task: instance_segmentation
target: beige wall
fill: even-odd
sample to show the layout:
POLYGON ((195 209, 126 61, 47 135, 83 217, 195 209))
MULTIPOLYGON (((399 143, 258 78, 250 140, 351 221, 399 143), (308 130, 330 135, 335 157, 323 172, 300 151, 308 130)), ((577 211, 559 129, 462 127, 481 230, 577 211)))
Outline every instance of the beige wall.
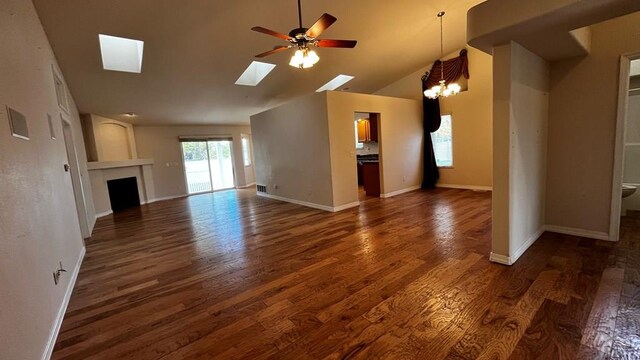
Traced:
MULTIPOLYGON (((468 90, 451 97, 441 99, 441 114, 451 113, 453 117, 453 145, 454 167, 440 169, 440 184, 457 185, 473 187, 492 187, 492 181, 492 85, 492 57, 483 52, 470 47, 468 51, 470 78, 468 82, 468 90)), ((407 98, 421 101, 422 97, 420 78, 426 71, 431 69, 431 64, 379 90, 375 94, 380 95, 407 98)))
POLYGON ((87 145, 87 154, 90 161, 120 161, 124 160, 137 159, 137 152, 133 128, 131 124, 115 120, 92 114, 83 115, 83 127, 85 138, 87 145))
POLYGON ((500 262, 512 263, 539 237, 544 228, 545 222, 544 218, 546 191, 547 145, 549 67, 547 62, 516 43, 511 43, 494 49, 494 179, 496 186, 493 193, 493 221, 492 257, 501 256, 500 262))
MULTIPOLYGON (((83 248, 70 175, 63 170, 63 164, 67 163, 60 116, 62 111, 57 104, 51 65, 57 67, 53 53, 31 2, 20 0, 3 0, 0 11, 0 88, 0 177, 0 273, 0 340, 0 359, 38 359, 42 357, 62 306, 66 291, 72 286, 70 280, 83 248), (25 141, 11 136, 5 109, 5 104, 26 115, 31 140, 25 141), (51 274, 58 266, 60 260, 69 272, 63 275, 59 284, 55 286, 51 274), (57 139, 50 139, 46 113, 52 116, 57 139)), ((65 116, 70 122, 81 168, 80 174, 85 192, 87 218, 91 225, 94 218, 93 204, 86 166, 86 159, 80 121, 73 99, 69 96, 71 113, 65 116)))
MULTIPOLYGON (((329 132, 327 118, 327 96, 323 93, 306 96, 270 110, 251 116, 251 127, 254 146, 256 184, 268 186, 267 194, 323 206, 332 207, 333 203, 329 141, 329 132)), ((353 124, 351 139, 353 144, 353 124)))
POLYGON ((327 100, 329 127, 329 135, 331 146, 331 165, 334 207, 350 204, 358 201, 357 184, 357 169, 355 155, 355 133, 353 121, 355 112, 380 113, 379 131, 379 149, 382 169, 381 190, 383 196, 407 189, 419 187, 422 181, 422 159, 423 133, 421 103, 415 100, 341 92, 327 92, 327 100))
POLYGON ((233 152, 236 186, 241 187, 247 184, 245 173, 249 175, 249 180, 253 171, 253 166, 245 167, 242 158, 241 134, 250 134, 250 126, 199 126, 134 126, 135 139, 137 146, 138 157, 144 159, 154 159, 153 174, 156 199, 185 195, 187 192, 181 148, 178 136, 207 136, 224 135, 231 136, 233 140, 233 152))
POLYGON ((583 58, 571 59, 553 63, 551 67, 551 75, 547 185, 546 218, 547 224, 574 229, 586 230, 607 236, 609 228, 617 100, 620 54, 640 50, 640 12, 591 26, 592 37, 591 54, 583 58))

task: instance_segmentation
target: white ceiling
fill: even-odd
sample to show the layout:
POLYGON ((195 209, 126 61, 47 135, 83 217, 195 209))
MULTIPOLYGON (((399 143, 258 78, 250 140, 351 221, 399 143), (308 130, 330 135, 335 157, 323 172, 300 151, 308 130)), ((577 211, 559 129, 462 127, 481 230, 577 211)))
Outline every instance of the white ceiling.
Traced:
POLYGON ((339 18, 320 38, 331 39, 354 39, 359 41, 355 49, 316 49, 321 61, 311 69, 296 69, 287 65, 292 52, 287 51, 261 59, 278 65, 256 88, 233 84, 257 54, 286 43, 279 39, 251 31, 252 26, 261 26, 285 33, 297 27, 297 0, 249 0, 239 1, 201 0, 111 0, 107 1, 69 0, 33 0, 70 89, 81 113, 93 113, 138 124, 248 124, 250 115, 278 105, 295 97, 313 92, 338 74, 352 75, 356 78, 345 85, 350 91, 366 93, 376 91, 440 57, 439 24, 435 14, 442 9, 447 12, 444 21, 445 53, 452 52, 466 45, 466 14, 468 9, 483 0, 403 0, 399 1, 335 0, 302 1, 303 26, 309 27, 324 11, 339 18), (98 33, 145 41, 142 74, 123 73, 102 70, 98 33), (127 112, 134 112, 140 115, 132 120, 121 115, 127 112))

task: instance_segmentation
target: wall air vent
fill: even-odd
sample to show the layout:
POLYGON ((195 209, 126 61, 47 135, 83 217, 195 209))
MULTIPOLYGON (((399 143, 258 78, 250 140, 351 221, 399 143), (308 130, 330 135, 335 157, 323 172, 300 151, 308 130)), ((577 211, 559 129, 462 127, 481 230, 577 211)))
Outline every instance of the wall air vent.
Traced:
POLYGON ((29 132, 27 122, 25 116, 19 112, 7 106, 6 108, 7 110, 9 123, 12 134, 12 136, 26 140, 29 140, 29 132))
POLYGON ((258 192, 267 193, 267 186, 263 185, 256 185, 257 190, 258 192))

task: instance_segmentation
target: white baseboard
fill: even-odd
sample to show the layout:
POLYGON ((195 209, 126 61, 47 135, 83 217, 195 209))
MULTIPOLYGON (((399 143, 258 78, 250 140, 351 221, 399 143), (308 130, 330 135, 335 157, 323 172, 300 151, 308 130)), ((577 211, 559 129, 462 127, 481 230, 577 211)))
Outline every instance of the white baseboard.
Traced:
POLYGON ((538 238, 543 234, 545 230, 545 226, 541 226, 535 233, 529 237, 525 243, 517 249, 513 255, 511 256, 512 264, 516 262, 529 247, 535 243, 538 238))
POLYGON ((256 182, 252 182, 252 183, 241 186, 236 186, 236 189, 245 189, 250 187, 254 187, 256 184, 256 182))
POLYGON ((480 191, 492 191, 492 187, 490 186, 482 186, 468 185, 448 184, 441 184, 439 183, 435 185, 438 187, 443 188, 462 189, 480 191))
POLYGON ((608 233, 588 230, 566 227, 551 225, 545 225, 545 230, 551 232, 589 238, 593 239, 609 241, 610 237, 608 233))
POLYGON ((304 201, 295 199, 292 199, 280 196, 265 193, 261 192, 257 192, 257 195, 260 196, 276 200, 292 203, 313 208, 331 212, 335 212, 343 210, 352 207, 359 206, 359 202, 356 202, 335 207, 328 206, 309 202, 304 201))
POLYGON ((77 262, 73 270, 61 305, 50 333, 49 339, 45 347, 45 350, 42 357, 43 360, 49 360, 52 355, 57 337, 59 333, 72 293, 77 279, 82 262, 86 252, 86 248, 83 246, 77 262))
POLYGON ((512 265, 511 258, 507 256, 498 254, 491 252, 490 255, 490 261, 506 265, 512 265))
POLYGON ((100 213, 97 213, 95 217, 96 217, 96 219, 106 216, 107 216, 113 213, 113 211, 111 210, 108 211, 100 213))
POLYGON ((353 202, 351 203, 338 206, 332 208, 332 212, 338 212, 349 208, 358 207, 360 204, 359 200, 358 202, 353 202))
POLYGON ((156 198, 152 200, 147 202, 148 204, 160 201, 170 200, 173 199, 186 197, 189 195, 187 194, 179 194, 181 195, 176 195, 159 198, 156 198))
POLYGON ((507 256, 491 252, 490 257, 490 261, 506 265, 511 265, 515 263, 526 251, 529 247, 535 243, 538 238, 543 234, 545 230, 545 226, 543 226, 529 237, 526 242, 517 249, 511 256, 507 256))
POLYGON ((380 195, 381 198, 387 198, 402 194, 416 190, 420 189, 421 187, 421 185, 417 185, 406 188, 388 193, 385 193, 380 195))

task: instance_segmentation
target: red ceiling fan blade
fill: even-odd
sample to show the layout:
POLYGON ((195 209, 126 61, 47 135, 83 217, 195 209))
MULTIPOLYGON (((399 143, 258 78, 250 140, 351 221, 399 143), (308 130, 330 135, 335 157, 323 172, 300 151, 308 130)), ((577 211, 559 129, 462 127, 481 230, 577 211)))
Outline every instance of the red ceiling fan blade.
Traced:
POLYGON ((331 15, 324 13, 306 32, 307 37, 313 38, 317 38, 321 33, 334 23, 337 19, 331 15))
POLYGON ((252 28, 251 29, 251 30, 269 35, 288 41, 292 40, 293 39, 289 36, 272 30, 257 26, 252 28))
POLYGON ((276 47, 272 50, 256 55, 255 57, 260 58, 268 56, 282 51, 286 50, 290 48, 289 46, 278 46, 280 47, 276 47))
POLYGON ((323 47, 346 48, 354 48, 358 42, 354 40, 338 40, 324 39, 320 39, 316 41, 315 40, 315 45, 319 47, 323 47))

